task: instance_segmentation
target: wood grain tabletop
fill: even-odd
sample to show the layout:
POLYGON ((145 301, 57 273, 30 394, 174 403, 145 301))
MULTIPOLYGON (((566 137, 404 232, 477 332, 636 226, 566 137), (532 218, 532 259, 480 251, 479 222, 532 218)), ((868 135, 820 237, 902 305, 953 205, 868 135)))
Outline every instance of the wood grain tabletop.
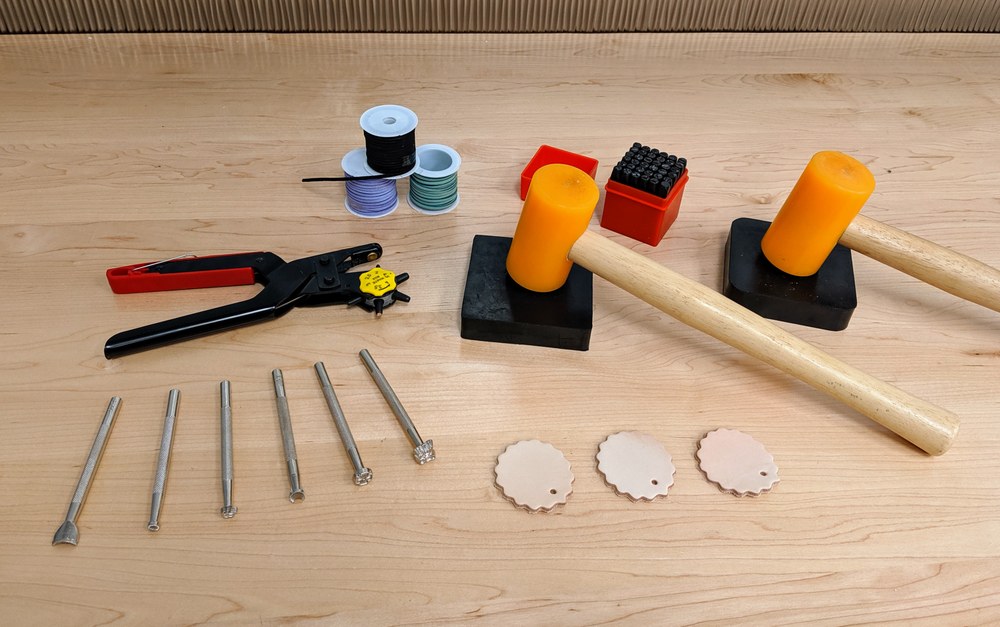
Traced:
POLYGON ((858 307, 844 332, 777 324, 843 361, 961 417, 961 430, 949 453, 930 457, 846 405, 666 315, 599 277, 594 279, 593 332, 588 352, 462 340, 459 314, 474 235, 512 236, 521 208, 519 174, 542 143, 595 158, 602 190, 615 161, 636 141, 688 158, 689 175, 678 219, 655 248, 599 227, 600 203, 590 229, 713 290, 721 290, 724 245, 733 219, 773 219, 812 153, 839 149, 866 164, 878 183, 863 214, 1000 267, 1000 37, 989 35, 682 34, 616 35, 172 35, 0 37, 0 243, 5 275, 0 303, 0 621, 6 625, 369 624, 848 624, 967 625, 1000 623, 1000 316, 855 253, 858 307), (116 332, 250 298, 259 285, 115 295, 104 278, 106 269, 178 256, 270 251, 288 260, 369 243, 382 244, 384 268, 409 274, 410 302, 393 305, 379 320, 355 306, 296 308, 278 319, 115 359, 103 357, 104 342, 116 332), (416 142, 446 144, 461 154, 460 205, 447 215, 422 215, 403 203, 391 216, 365 220, 345 212, 343 183, 301 183, 302 177, 339 175, 343 154, 365 144, 357 119, 369 106, 403 104, 419 115, 416 142), (564 454, 575 477, 567 502, 546 514, 516 509, 493 484, 497 457, 514 441, 547 441, 564 454), (670 453, 677 473, 666 497, 635 503, 606 486, 594 460, 600 442, 621 430, 647 433, 670 453), (707 480, 695 457, 700 439, 719 427, 744 431, 765 446, 779 468, 780 484, 758 497, 736 498, 707 480), (79 546, 52 545, 110 397, 118 395, 123 405, 79 520, 79 546), (369 349, 423 437, 433 439, 438 459, 422 466, 357 354, 369 349), (169 389, 182 392, 158 533, 145 528, 169 389), (323 361, 373 481, 359 488, 312 369, 323 361), (236 518, 221 518, 219 386, 231 380, 236 518), (271 371, 283 371, 306 499, 291 504, 271 371))

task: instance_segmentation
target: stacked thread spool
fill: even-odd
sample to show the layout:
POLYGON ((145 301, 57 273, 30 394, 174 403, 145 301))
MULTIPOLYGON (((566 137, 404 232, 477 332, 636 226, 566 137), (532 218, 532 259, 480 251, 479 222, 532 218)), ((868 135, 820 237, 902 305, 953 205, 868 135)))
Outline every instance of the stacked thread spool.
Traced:
POLYGON ((379 105, 364 112, 360 119, 367 147, 353 150, 346 154, 342 160, 344 175, 355 179, 346 181, 345 208, 358 217, 375 218, 388 215, 398 207, 397 180, 408 179, 407 203, 417 212, 432 215, 446 213, 454 209, 459 203, 457 174, 462 160, 454 149, 438 144, 415 145, 416 114, 407 108, 397 105, 379 105))

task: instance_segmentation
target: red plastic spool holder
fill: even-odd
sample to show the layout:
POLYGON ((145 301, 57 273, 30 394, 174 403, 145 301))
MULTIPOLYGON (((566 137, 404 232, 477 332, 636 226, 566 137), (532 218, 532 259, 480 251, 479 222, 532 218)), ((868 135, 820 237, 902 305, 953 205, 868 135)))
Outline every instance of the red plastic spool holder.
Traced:
POLYGON ((657 246, 677 217, 684 188, 688 179, 688 172, 686 168, 665 199, 660 197, 614 181, 609 180, 605 187, 605 201, 600 223, 602 227, 611 230, 652 246, 657 246))
POLYGON ((591 178, 595 178, 599 163, 598 160, 547 145, 541 145, 527 165, 521 173, 520 195, 521 201, 525 200, 531 180, 535 172, 543 166, 555 163, 573 166, 588 174, 591 178))

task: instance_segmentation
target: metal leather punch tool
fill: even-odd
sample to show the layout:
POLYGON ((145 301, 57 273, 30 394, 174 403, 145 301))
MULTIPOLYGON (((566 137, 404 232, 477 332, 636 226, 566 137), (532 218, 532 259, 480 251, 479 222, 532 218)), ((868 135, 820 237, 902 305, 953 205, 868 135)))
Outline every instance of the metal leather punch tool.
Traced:
POLYGON ((253 252, 199 257, 185 256, 152 263, 111 268, 107 272, 108 283, 116 294, 262 283, 264 288, 250 299, 115 334, 105 343, 104 354, 109 359, 249 324, 276 318, 299 306, 321 306, 343 304, 360 307, 380 317, 385 308, 398 301, 407 302, 411 299, 396 288, 410 277, 405 273, 395 274, 378 266, 365 272, 346 272, 350 268, 380 259, 383 248, 375 242, 361 246, 335 251, 287 262, 271 252, 253 252))

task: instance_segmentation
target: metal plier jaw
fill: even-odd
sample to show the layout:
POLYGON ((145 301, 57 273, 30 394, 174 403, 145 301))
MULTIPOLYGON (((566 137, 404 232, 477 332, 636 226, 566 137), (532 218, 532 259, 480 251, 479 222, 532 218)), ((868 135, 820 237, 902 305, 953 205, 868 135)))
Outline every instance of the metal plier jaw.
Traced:
POLYGON ((398 301, 409 302, 410 298, 396 288, 410 277, 405 273, 395 274, 378 266, 366 272, 347 272, 353 267, 380 259, 383 248, 376 243, 331 252, 286 262, 270 251, 174 259, 109 269, 106 276, 114 293, 130 293, 259 283, 265 287, 257 294, 247 300, 187 315, 116 334, 105 343, 104 353, 108 359, 275 318, 298 306, 323 306, 341 304, 357 306, 380 316, 385 308, 398 301))

